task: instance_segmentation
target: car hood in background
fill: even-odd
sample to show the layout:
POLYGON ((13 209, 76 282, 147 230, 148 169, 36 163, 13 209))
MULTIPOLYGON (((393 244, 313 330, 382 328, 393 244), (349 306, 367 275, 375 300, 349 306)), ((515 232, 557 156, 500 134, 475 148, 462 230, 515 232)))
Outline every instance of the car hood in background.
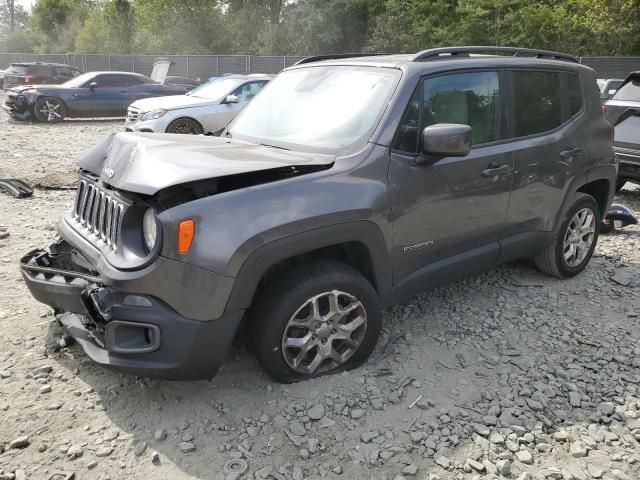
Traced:
POLYGON ((292 166, 327 166, 332 165, 336 157, 329 155, 295 152, 217 137, 169 134, 117 133, 84 154, 78 160, 79 167, 100 176, 102 181, 118 189, 148 195, 152 195, 167 187, 196 181, 292 166))
POLYGON ((195 107, 209 105, 218 103, 220 100, 214 100, 206 99, 185 95, 175 95, 171 96, 154 97, 135 101, 131 106, 131 107, 140 109, 142 112, 147 112, 158 109, 164 109, 168 110, 195 107))

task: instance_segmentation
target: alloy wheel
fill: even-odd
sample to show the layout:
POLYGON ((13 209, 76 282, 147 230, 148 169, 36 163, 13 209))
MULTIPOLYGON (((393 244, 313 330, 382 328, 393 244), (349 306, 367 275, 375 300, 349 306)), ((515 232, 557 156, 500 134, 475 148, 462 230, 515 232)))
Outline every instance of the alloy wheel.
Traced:
POLYGON ((333 290, 324 292, 309 299, 292 315, 285 327, 282 339, 282 353, 285 361, 290 368, 298 373, 313 375, 333 370, 346 363, 358 349, 365 336, 367 325, 367 315, 363 304, 354 296, 343 291, 333 290))
POLYGON ((583 208, 576 213, 568 225, 563 245, 563 254, 566 264, 570 267, 575 268, 581 264, 587 256, 594 242, 596 230, 596 224, 595 226, 596 217, 593 211, 588 208, 583 208))
POLYGON ((58 121, 62 119, 61 108, 61 103, 49 100, 45 100, 44 104, 43 104, 39 110, 42 115, 47 118, 47 122, 54 122, 58 121))

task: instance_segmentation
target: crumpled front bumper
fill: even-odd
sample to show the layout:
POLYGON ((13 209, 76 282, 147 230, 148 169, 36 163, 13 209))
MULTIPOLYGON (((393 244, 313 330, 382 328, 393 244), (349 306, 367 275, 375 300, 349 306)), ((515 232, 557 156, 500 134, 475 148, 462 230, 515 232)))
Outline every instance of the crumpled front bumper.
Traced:
POLYGON ((31 106, 24 96, 21 95, 14 92, 8 92, 6 95, 5 101, 2 106, 4 110, 8 112, 13 117, 20 120, 28 120, 31 116, 31 106))
POLYGON ((137 294, 123 291, 106 285, 98 273, 82 267, 82 259, 73 259, 78 253, 68 243, 61 241, 51 246, 49 250, 34 250, 21 259, 21 272, 30 291, 37 300, 51 306, 58 313, 66 312, 58 318, 71 335, 82 347, 88 356, 98 363, 130 374, 178 380, 207 379, 212 377, 223 363, 229 346, 243 316, 243 311, 227 312, 215 321, 202 321, 186 318, 160 299, 148 294, 137 294))

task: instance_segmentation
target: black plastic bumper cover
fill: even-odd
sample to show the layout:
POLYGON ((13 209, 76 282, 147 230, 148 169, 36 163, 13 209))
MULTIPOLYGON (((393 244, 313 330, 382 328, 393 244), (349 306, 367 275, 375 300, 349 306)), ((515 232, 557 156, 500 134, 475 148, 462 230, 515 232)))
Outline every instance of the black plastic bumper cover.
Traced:
POLYGON ((68 312, 58 317, 60 321, 78 342, 89 357, 99 364, 127 373, 141 376, 180 380, 210 379, 223 363, 229 346, 244 314, 243 310, 228 312, 216 320, 206 321, 191 320, 179 314, 164 302, 150 295, 137 295, 102 286, 99 278, 90 272, 79 269, 69 269, 63 254, 51 255, 47 252, 40 250, 28 253, 22 260, 21 270, 29 290, 37 300, 51 306, 58 312, 68 312))

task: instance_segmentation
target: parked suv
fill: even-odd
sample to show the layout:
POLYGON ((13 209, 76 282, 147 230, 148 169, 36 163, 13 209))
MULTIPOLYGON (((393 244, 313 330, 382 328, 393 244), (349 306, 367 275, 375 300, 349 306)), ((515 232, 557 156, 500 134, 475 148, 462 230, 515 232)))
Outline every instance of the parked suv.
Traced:
POLYGON ((16 86, 29 85, 54 84, 61 84, 81 74, 82 71, 70 65, 52 63, 30 62, 25 63, 14 63, 5 71, 4 90, 8 90, 16 86))
POLYGON ((614 95, 605 105, 607 117, 615 129, 614 149, 620 163, 617 188, 621 189, 629 180, 640 184, 640 71, 630 74, 614 95))
POLYGON ((500 47, 459 47, 428 50, 410 55, 309 58, 282 72, 239 114, 220 137, 117 133, 79 158, 80 176, 75 203, 59 224, 61 239, 47 250, 34 250, 22 259, 22 274, 34 297, 63 313, 58 319, 96 362, 139 375, 180 379, 209 378, 216 372, 243 319, 260 363, 273 378, 286 383, 352 368, 362 363, 374 348, 383 322, 382 309, 429 288, 519 258, 532 258, 540 270, 561 279, 575 275, 587 266, 596 244, 600 219, 612 200, 617 171, 609 124, 602 114, 594 71, 569 56, 551 52, 500 47))

